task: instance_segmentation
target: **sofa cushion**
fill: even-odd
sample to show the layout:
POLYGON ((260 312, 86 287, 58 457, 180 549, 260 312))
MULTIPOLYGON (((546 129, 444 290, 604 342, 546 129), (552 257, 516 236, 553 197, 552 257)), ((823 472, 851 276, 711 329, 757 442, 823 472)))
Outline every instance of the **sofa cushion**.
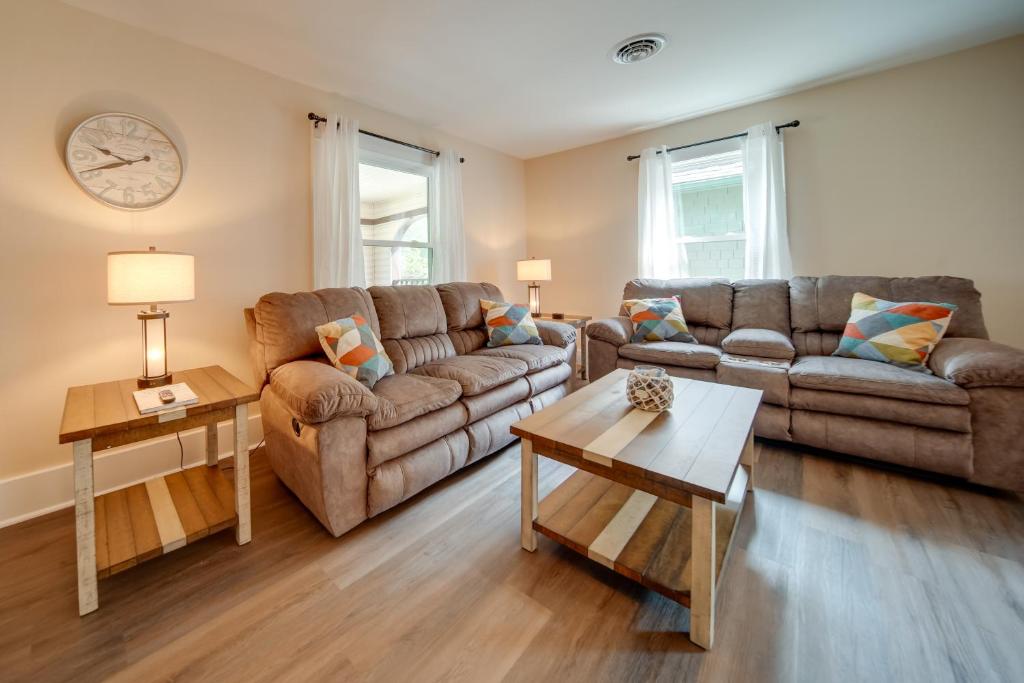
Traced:
POLYGON ((967 405, 969 401, 968 393, 953 383, 940 378, 882 363, 858 359, 829 356, 802 356, 794 361, 789 374, 791 385, 797 387, 912 400, 921 402, 954 405, 967 405))
POLYGON ((516 345, 494 348, 485 348, 474 351, 471 355, 489 356, 516 359, 527 363, 527 372, 532 373, 567 362, 565 349, 556 346, 542 345, 516 345))
POLYGON ((463 396, 473 396, 527 374, 527 365, 523 360, 471 354, 463 356, 456 356, 432 362, 419 367, 411 372, 456 381, 462 386, 463 396))
POLYGON ((567 382, 573 376, 573 367, 566 363, 562 363, 555 366, 529 374, 525 378, 528 382, 530 386, 530 397, 535 396, 563 383, 567 382))
POLYGON ((394 459, 450 433, 467 424, 467 410, 459 401, 450 405, 417 417, 391 428, 368 432, 366 437, 367 453, 367 467, 372 468, 383 462, 394 459))
MULTIPOLYGON (((473 396, 462 396, 461 401, 468 411, 468 422, 472 423, 516 403, 522 402, 531 396, 531 384, 525 376, 511 382, 498 386, 483 393, 473 396)), ((533 376, 543 375, 543 372, 533 376)))
POLYGON ((364 385, 327 363, 313 360, 297 360, 276 368, 270 376, 270 388, 288 407, 298 417, 307 424, 315 424, 341 416, 366 416, 378 408, 378 400, 364 385))
POLYGON ((870 276, 833 276, 813 277, 799 276, 790 279, 791 322, 794 332, 842 332, 849 316, 850 302, 854 293, 861 292, 891 301, 940 301, 955 304, 959 310, 951 321, 946 336, 988 338, 982 314, 980 296, 971 280, 957 277, 937 276, 894 278, 870 276))
MULTIPOLYGON (((633 299, 658 298, 678 296, 681 303, 683 316, 691 325, 700 325, 724 329, 731 326, 732 316, 733 290, 728 280, 721 278, 712 279, 700 278, 683 278, 669 280, 647 279, 634 279, 626 284, 623 293, 623 300, 633 299)), ((627 315, 624 306, 620 311, 620 315, 627 315)))
POLYGON ((838 346, 833 355, 888 363, 899 367, 931 374, 925 364, 931 351, 943 336, 957 307, 952 304, 925 302, 891 302, 859 292, 852 297, 850 317, 838 346))
POLYGON ((389 428, 406 422, 412 419, 447 406, 458 400, 461 395, 461 385, 454 381, 416 374, 390 375, 382 379, 373 387, 373 393, 378 399, 377 410, 368 416, 368 428, 373 431, 389 428))
POLYGON ((362 315, 369 323, 371 329, 379 336, 380 330, 376 313, 368 291, 359 288, 339 288, 289 294, 276 292, 262 296, 254 307, 255 330, 257 341, 261 346, 267 373, 285 363, 314 355, 319 356, 322 352, 318 336, 315 330, 316 326, 356 314, 362 315))
POLYGON ((439 294, 433 286, 376 286, 368 288, 380 322, 381 339, 399 339, 424 336, 442 333, 447 330, 447 322, 439 294))
POLYGON ((716 379, 718 383, 758 389, 763 392, 762 402, 784 407, 789 405, 790 385, 788 375, 790 363, 784 360, 766 360, 727 353, 722 355, 720 362, 716 367, 716 379))
POLYGON ((795 354, 795 350, 791 341, 788 336, 770 329, 746 328, 732 331, 722 342, 722 348, 729 353, 740 355, 785 360, 791 360, 795 354))
POLYGON ((436 285, 447 321, 447 331, 475 330, 484 327, 484 319, 479 303, 481 299, 500 301, 504 299, 503 295, 498 287, 490 283, 455 282, 436 285))
POLYGON ((731 326, 733 330, 752 328, 772 330, 788 336, 790 332, 790 317, 789 284, 786 280, 753 279, 733 282, 733 306, 731 326))
POLYGON ((637 361, 659 365, 667 365, 703 369, 714 369, 718 364, 722 353, 719 348, 701 344, 666 341, 660 342, 634 343, 625 344, 619 348, 620 356, 637 361))
POLYGON ((865 395, 793 387, 790 396, 790 408, 881 420, 934 429, 942 429, 964 433, 971 432, 971 418, 968 406, 945 405, 865 395))

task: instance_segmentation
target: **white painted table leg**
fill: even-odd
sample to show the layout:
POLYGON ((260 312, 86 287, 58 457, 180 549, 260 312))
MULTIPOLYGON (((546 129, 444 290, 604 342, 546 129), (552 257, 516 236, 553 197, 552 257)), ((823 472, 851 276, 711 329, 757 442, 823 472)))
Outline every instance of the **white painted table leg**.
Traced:
POLYGON ((73 442, 75 501, 79 615, 82 616, 98 609, 98 598, 95 530, 94 484, 91 438, 73 442))
POLYGON ((754 490, 754 469, 756 456, 753 427, 751 428, 740 460, 741 464, 746 470, 748 477, 746 490, 749 492, 754 490))
POLYGON ((235 470, 234 474, 235 494, 235 506, 238 519, 236 530, 236 540, 239 545, 243 545, 251 541, 250 491, 249 482, 249 459, 247 429, 247 404, 236 405, 234 424, 234 450, 235 470))
POLYGON ((218 425, 215 423, 206 425, 206 462, 207 466, 214 466, 218 465, 218 425))
POLYGON ((536 532, 533 528, 533 522, 538 516, 538 490, 537 455, 533 452, 532 441, 524 438, 521 442, 521 481, 522 485, 521 508, 521 544, 523 549, 532 552, 537 549, 537 537, 536 532))
POLYGON ((712 648, 715 624, 716 562, 714 502, 693 495, 692 504, 691 596, 690 635, 691 641, 706 649, 712 648))

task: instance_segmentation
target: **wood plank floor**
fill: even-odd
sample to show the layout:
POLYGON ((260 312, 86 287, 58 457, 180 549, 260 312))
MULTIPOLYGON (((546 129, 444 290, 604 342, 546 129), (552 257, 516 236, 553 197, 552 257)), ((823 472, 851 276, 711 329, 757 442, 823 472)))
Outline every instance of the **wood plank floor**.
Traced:
MULTIPOLYGON (((741 519, 735 546, 723 574, 714 651, 704 653, 688 641, 688 610, 542 537, 535 555, 519 549, 518 445, 514 445, 337 540, 329 536, 273 476, 261 451, 252 457, 253 543, 239 548, 229 534, 218 534, 100 582, 100 609, 84 618, 77 617, 73 512, 66 510, 0 531, 0 681, 300 681, 311 680, 430 681, 1024 681, 1024 501, 1018 496, 958 487, 772 445, 761 448, 755 493, 741 519)), ((572 473, 567 467, 541 458, 540 485, 543 496, 572 473)))

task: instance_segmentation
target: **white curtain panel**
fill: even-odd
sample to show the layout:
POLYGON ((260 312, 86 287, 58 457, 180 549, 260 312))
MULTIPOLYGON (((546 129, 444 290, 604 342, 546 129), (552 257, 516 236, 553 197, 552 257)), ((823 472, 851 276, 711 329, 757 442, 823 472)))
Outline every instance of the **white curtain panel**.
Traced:
POLYGON ((743 185, 744 221, 746 234, 745 257, 745 278, 788 278, 792 276, 792 266, 789 246, 786 205, 783 138, 770 121, 750 128, 742 145, 743 159, 743 185))
POLYGON ((432 280, 436 283, 465 281, 467 277, 466 244, 464 228, 461 166, 458 155, 454 150, 446 149, 441 152, 436 162, 431 203, 435 219, 432 223, 434 249, 432 259, 432 280))
POLYGON ((658 278, 687 277, 688 271, 685 252, 681 250, 676 241, 676 224, 675 205, 672 189, 672 174, 671 159, 666 147, 643 149, 639 162, 638 197, 638 271, 639 277, 658 278))
POLYGON ((357 121, 343 118, 338 114, 329 114, 326 123, 314 127, 311 139, 314 275, 314 288, 366 286, 360 220, 359 169, 359 127, 357 121))

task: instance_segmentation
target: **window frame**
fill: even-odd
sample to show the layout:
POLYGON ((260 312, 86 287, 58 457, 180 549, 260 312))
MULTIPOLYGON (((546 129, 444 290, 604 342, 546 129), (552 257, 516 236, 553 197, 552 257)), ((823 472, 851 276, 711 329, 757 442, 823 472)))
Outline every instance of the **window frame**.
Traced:
POLYGON ((427 222, 427 241, 411 240, 385 240, 367 239, 362 237, 362 216, 360 216, 360 235, 363 247, 374 247, 391 248, 392 259, 397 253, 397 249, 404 248, 427 249, 427 282, 432 283, 434 275, 434 254, 438 244, 436 232, 434 228, 436 211, 434 205, 436 174, 433 156, 416 150, 366 136, 360 136, 359 164, 421 176, 426 180, 427 211, 424 215, 427 222))
MULTIPOLYGON (((742 150, 741 143, 737 140, 727 140, 682 150, 671 153, 671 163, 674 175, 676 164, 682 163, 730 152, 737 152, 742 150)), ((743 232, 732 232, 719 235, 689 236, 683 234, 685 216, 678 216, 679 226, 678 234, 674 239, 674 244, 685 250, 687 244, 705 244, 709 243, 742 241, 745 249, 747 237, 745 221, 743 232)), ((741 167, 740 174, 725 176, 721 178, 728 178, 739 177, 741 190, 743 186, 743 172, 741 167)), ((672 182, 673 191, 677 185, 685 185, 685 182, 678 183, 672 182)), ((729 277, 724 274, 718 274, 711 277, 729 277)))

